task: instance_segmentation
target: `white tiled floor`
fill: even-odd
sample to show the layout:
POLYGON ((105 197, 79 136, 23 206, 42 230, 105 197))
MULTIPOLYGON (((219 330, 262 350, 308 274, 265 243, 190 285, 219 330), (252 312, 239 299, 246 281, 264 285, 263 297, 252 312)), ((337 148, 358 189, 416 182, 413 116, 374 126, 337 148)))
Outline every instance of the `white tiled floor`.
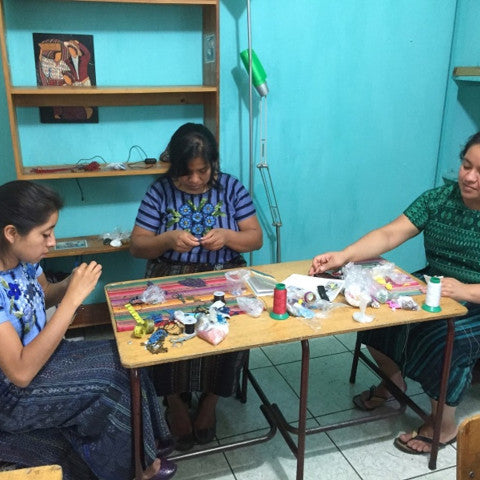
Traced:
MULTIPOLYGON (((305 480, 353 479, 376 480, 384 479, 399 480, 413 479, 436 480, 456 480, 456 444, 440 450, 436 470, 431 472, 428 467, 428 456, 404 454, 393 447, 393 439, 400 432, 413 429, 422 423, 417 415, 408 409, 404 414, 386 419, 309 436, 306 443, 305 480)), ((355 336, 351 334, 318 339, 310 342, 310 375, 308 408, 310 425, 326 424, 366 414, 354 408, 351 399, 353 395, 378 382, 376 376, 363 365, 359 366, 356 383, 352 386, 348 381, 355 336)), ((201 479, 242 480, 292 480, 296 474, 296 461, 281 435, 278 431, 273 439, 268 442, 227 452, 178 462, 177 480, 201 479)), ((250 367, 272 403, 277 403, 289 421, 297 421, 299 378, 301 348, 299 342, 251 350, 250 367)), ((235 439, 247 438, 267 430, 268 424, 259 409, 260 399, 250 384, 247 403, 243 404, 233 398, 220 400, 217 410, 217 439, 219 443, 227 443, 235 439)), ((458 421, 479 412, 480 384, 472 386, 458 409, 458 421)), ((408 382, 408 391, 423 408, 427 409, 429 402, 417 383, 408 382)))

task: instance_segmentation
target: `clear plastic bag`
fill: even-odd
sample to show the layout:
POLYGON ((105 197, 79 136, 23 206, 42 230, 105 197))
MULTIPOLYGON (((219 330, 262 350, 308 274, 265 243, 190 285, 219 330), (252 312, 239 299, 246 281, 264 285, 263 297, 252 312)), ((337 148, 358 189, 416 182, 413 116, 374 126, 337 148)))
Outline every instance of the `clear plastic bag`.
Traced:
POLYGON ((216 345, 223 341, 228 334, 229 330, 229 325, 227 320, 223 314, 218 312, 218 310, 212 306, 209 309, 209 314, 199 315, 196 326, 196 333, 198 337, 213 345, 216 345))
POLYGON ((263 311, 265 306, 263 302, 257 298, 239 296, 236 299, 238 304, 242 311, 253 317, 259 317, 263 311))
POLYGON ((152 304, 157 304, 165 302, 166 298, 166 292, 157 285, 150 284, 139 297, 141 301, 145 303, 152 304))
POLYGON ((242 295, 242 292, 245 287, 246 282, 250 276, 250 272, 244 268, 239 270, 228 271, 225 273, 225 277, 228 283, 229 290, 232 295, 237 296, 242 295))
POLYGON ((370 297, 370 301, 375 300, 380 303, 385 303, 389 298, 389 293, 387 289, 375 281, 372 277, 372 272, 359 265, 358 266, 351 262, 344 266, 342 271, 344 275, 345 282, 344 287, 344 294, 347 301, 351 306, 359 307, 361 302, 365 301, 365 297, 370 297))

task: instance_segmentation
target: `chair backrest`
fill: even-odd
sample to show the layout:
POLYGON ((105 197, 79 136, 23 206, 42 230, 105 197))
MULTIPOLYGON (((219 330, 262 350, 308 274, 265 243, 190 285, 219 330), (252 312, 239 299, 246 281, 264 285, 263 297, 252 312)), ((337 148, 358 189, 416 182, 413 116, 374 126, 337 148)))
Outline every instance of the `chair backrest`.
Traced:
POLYGON ((480 413, 462 421, 459 427, 457 438, 457 480, 463 480, 480 479, 480 413))

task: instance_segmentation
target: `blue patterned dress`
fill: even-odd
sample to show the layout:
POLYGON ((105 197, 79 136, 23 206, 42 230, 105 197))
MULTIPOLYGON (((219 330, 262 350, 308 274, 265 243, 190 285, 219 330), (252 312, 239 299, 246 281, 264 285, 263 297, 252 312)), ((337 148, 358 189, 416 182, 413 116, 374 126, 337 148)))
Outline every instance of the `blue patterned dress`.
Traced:
MULTIPOLYGON (((113 341, 62 341, 49 360, 26 388, 16 387, 0 370, 0 460, 24 466, 34 466, 59 463, 63 469, 63 478, 67 480, 88 480, 97 478, 108 480, 131 480, 134 476, 132 453, 129 374, 120 364, 116 346, 113 341)), ((46 324, 43 291, 36 278, 43 272, 39 265, 19 264, 15 269, 0 272, 0 323, 11 322, 24 345, 32 341, 46 324)), ((146 465, 152 463, 156 456, 156 441, 169 442, 171 438, 160 410, 160 406, 152 385, 145 372, 142 371, 144 444, 146 465)))
MULTIPOLYGON (((455 278, 464 283, 480 283, 480 211, 469 209, 463 202, 458 184, 434 188, 426 192, 419 197, 403 212, 415 226, 424 233, 424 245, 428 266, 425 272, 430 275, 441 275, 455 278)), ((399 365, 404 375, 420 383, 429 397, 438 400, 446 334, 446 322, 442 320, 367 331, 359 334, 362 343, 369 345, 389 356, 399 365)), ((448 386, 446 403, 451 406, 457 406, 471 381, 472 369, 480 355, 480 305, 467 303, 468 315, 455 320, 455 337, 450 376, 448 386)))
MULTIPOLYGON (((199 238, 214 228, 222 228, 239 231, 238 223, 257 214, 249 193, 237 178, 225 173, 219 173, 216 184, 206 192, 201 194, 191 194, 178 190, 169 176, 162 176, 153 183, 147 191, 138 210, 136 225, 147 230, 160 234, 170 230, 186 230, 199 238)), ((241 370, 248 357, 248 351, 240 351, 219 355, 214 355, 197 359, 153 366, 152 376, 158 395, 187 392, 211 392, 224 397, 232 396, 236 391, 241 370)), ((240 268, 246 266, 246 262, 239 253, 227 247, 214 251, 207 250, 200 245, 187 252, 181 253, 172 250, 165 252, 161 257, 147 261, 146 277, 159 277, 233 268, 240 268)))

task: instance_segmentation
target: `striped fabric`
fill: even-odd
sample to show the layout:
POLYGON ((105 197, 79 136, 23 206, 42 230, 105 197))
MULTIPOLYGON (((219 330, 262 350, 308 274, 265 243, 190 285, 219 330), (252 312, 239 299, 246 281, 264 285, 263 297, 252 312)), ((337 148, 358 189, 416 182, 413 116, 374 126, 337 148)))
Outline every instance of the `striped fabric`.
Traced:
POLYGON ((404 213, 416 227, 424 233, 424 243, 426 256, 429 267, 429 274, 453 277, 464 283, 480 283, 480 211, 470 209, 463 204, 458 184, 439 187, 428 191, 419 197, 406 209, 404 213))
MULTIPOLYGON (((403 375, 419 382, 427 395, 438 401, 443 360, 443 355, 446 339, 447 325, 445 320, 434 321, 386 328, 361 332, 359 336, 361 342, 374 348, 385 354, 397 363, 401 369, 403 375)), ((447 405, 454 406, 458 405, 471 381, 471 371, 480 355, 480 305, 468 304, 469 314, 455 321, 455 336, 451 368, 446 401, 447 405)))
MULTIPOLYGON (((26 389, 13 386, 0 371, 0 460, 14 463, 20 466, 31 466, 59 464, 63 467, 63 480, 89 480, 97 478, 104 480, 131 480, 134 476, 132 453, 130 386, 129 373, 121 366, 114 341, 63 341, 43 368, 26 389)), ((169 442, 171 438, 156 395, 146 369, 141 369, 142 392, 143 434, 146 465, 151 464, 156 457, 156 441, 169 442)))
MULTIPOLYGON (((225 300, 227 305, 231 310, 231 314, 242 313, 236 302, 236 298, 228 292, 228 284, 223 271, 214 273, 203 273, 193 276, 174 276, 166 278, 152 280, 151 283, 161 288, 166 293, 166 300, 160 304, 152 304, 144 303, 135 305, 135 309, 144 320, 150 318, 155 321, 168 320, 172 311, 179 310, 190 313, 194 312, 197 307, 204 306, 210 306, 213 302, 213 291, 225 291, 225 300), (186 285, 181 282, 194 279, 199 280, 205 285, 186 285)), ((145 279, 131 282, 110 284, 104 288, 111 304, 118 331, 134 330, 135 321, 124 305, 133 302, 143 293, 146 287, 145 279)), ((250 292, 246 291, 244 296, 254 296, 250 292)))
MULTIPOLYGON (((480 211, 472 210, 466 207, 462 200, 458 184, 434 188, 422 194, 403 212, 417 228, 424 232, 424 243, 428 266, 424 273, 431 275, 440 275, 453 277, 465 283, 480 283, 480 211)), ((394 360, 400 367, 404 375, 420 383, 425 392, 433 399, 438 399, 444 348, 446 340, 446 321, 441 320, 433 322, 429 322, 363 332, 358 336, 362 342, 382 352, 394 360)), ((480 304, 466 304, 469 314, 455 321, 455 338, 451 370, 446 403, 451 406, 457 406, 471 381, 471 371, 480 355, 480 304)))

